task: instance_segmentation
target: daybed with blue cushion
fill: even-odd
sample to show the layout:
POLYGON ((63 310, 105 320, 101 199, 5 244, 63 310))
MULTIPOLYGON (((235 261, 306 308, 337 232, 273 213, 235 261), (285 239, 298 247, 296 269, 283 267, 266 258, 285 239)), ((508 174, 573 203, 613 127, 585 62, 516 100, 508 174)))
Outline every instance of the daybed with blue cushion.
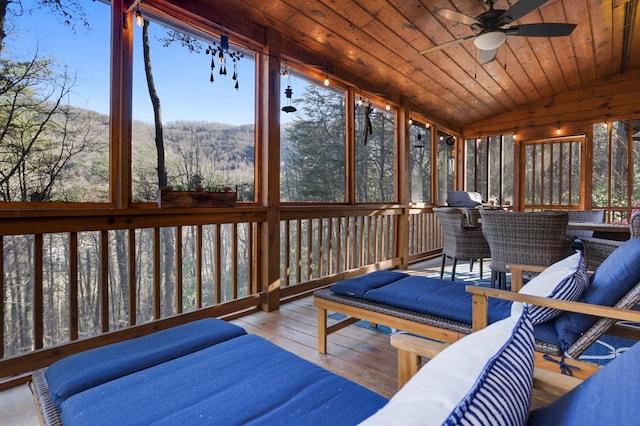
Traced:
POLYGON ((355 383, 321 368, 255 335, 249 335, 241 328, 221 320, 211 318, 186 324, 149 335, 70 356, 34 373, 36 394, 45 424, 86 425, 161 425, 215 424, 220 425, 243 424, 321 424, 325 425, 356 424, 369 416, 385 404, 385 398, 355 383))
MULTIPOLYGON (((363 320, 427 337, 443 342, 451 343, 470 333, 509 315, 512 302, 504 300, 489 300, 488 321, 472 314, 472 295, 465 290, 465 284, 411 275, 396 271, 379 271, 338 283, 329 289, 314 292, 314 303, 318 309, 318 350, 325 354, 328 335, 359 320, 363 320), (347 318, 330 325, 327 318, 333 312, 343 313, 347 318)), ((586 283, 587 287, 580 293, 567 298, 559 292, 552 294, 556 289, 544 287, 552 280, 561 286, 569 282, 583 282, 585 278, 584 259, 580 259, 580 267, 568 265, 570 259, 580 255, 576 254, 555 265, 564 264, 565 268, 550 276, 547 269, 522 288, 522 293, 579 301, 584 303, 630 309, 640 302, 640 238, 626 241, 605 260, 586 283), (542 283, 543 293, 536 293, 535 289, 540 287, 542 283)), ((614 320, 600 319, 584 315, 557 311, 556 317, 548 318, 535 326, 536 365, 548 365, 550 369, 558 367, 544 358, 544 354, 560 356, 563 362, 571 363, 565 357, 576 359, 592 343, 614 324, 614 320)))

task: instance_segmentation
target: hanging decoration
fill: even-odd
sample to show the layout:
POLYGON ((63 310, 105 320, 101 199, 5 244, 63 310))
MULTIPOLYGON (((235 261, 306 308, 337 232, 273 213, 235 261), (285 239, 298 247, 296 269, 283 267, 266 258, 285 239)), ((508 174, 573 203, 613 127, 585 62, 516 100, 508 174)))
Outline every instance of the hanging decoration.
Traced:
POLYGON ((287 79, 287 86, 284 92, 287 100, 287 105, 282 107, 282 111, 288 113, 292 112, 296 112, 297 110, 292 104, 292 96, 293 92, 291 84, 291 74, 292 72, 290 66, 289 67, 286 62, 282 66, 282 76, 287 79))
POLYGON ((227 57, 233 62, 233 70, 232 79, 235 83, 234 87, 237 91, 239 88, 237 64, 244 55, 242 52, 232 51, 229 47, 228 35, 221 35, 219 46, 214 43, 210 44, 205 52, 207 55, 211 55, 210 71, 210 82, 214 83, 215 79, 214 76, 214 72, 216 65, 216 55, 219 63, 219 75, 227 76, 227 57))
POLYGON ((369 136, 373 133, 373 128, 370 116, 374 109, 372 104, 369 100, 364 106, 364 117, 363 140, 363 144, 366 145, 368 141, 369 136))

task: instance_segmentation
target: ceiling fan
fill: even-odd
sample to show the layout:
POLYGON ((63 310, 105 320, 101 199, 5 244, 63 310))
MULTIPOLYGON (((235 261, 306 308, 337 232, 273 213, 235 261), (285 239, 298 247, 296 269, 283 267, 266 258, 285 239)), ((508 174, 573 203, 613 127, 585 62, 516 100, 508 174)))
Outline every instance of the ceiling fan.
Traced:
POLYGON ((549 0, 520 0, 507 10, 494 9, 495 0, 484 0, 490 9, 474 18, 456 11, 447 8, 435 10, 435 13, 444 18, 470 26, 475 33, 431 48, 418 53, 425 54, 459 44, 473 38, 475 46, 480 50, 478 63, 483 64, 493 61, 496 57, 498 47, 504 43, 507 35, 512 36, 537 37, 547 37, 568 36, 574 29, 577 24, 553 23, 542 23, 518 25, 507 27, 510 23, 524 16, 548 1, 549 0))

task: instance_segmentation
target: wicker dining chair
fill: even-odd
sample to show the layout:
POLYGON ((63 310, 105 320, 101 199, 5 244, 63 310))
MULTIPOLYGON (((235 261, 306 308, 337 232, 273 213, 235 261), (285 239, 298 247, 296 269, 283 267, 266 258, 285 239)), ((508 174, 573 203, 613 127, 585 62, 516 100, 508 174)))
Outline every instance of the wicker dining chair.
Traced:
POLYGON ((482 230, 489 245, 491 253, 491 262, 490 267, 492 271, 491 284, 493 288, 497 279, 499 288, 506 288, 506 273, 509 272, 507 265, 512 264, 520 264, 548 266, 568 256, 571 251, 571 245, 574 238, 567 238, 568 216, 567 211, 549 212, 507 212, 500 210, 481 210, 481 216, 482 230))
MULTIPOLYGON (((583 248, 586 261, 587 270, 594 270, 618 247, 624 242, 622 241, 613 240, 601 238, 583 238, 583 248)), ((640 214, 637 214, 632 216, 629 223, 630 238, 640 238, 640 214)))
POLYGON ((443 278, 446 259, 448 257, 453 259, 453 263, 451 277, 451 281, 454 281, 457 262, 457 259, 470 260, 472 269, 474 260, 479 258, 480 264, 480 277, 482 280, 483 274, 483 259, 490 257, 491 253, 489 247, 480 227, 467 226, 467 217, 463 211, 457 208, 434 208, 433 210, 439 220, 443 230, 444 239, 444 243, 440 278, 443 278))

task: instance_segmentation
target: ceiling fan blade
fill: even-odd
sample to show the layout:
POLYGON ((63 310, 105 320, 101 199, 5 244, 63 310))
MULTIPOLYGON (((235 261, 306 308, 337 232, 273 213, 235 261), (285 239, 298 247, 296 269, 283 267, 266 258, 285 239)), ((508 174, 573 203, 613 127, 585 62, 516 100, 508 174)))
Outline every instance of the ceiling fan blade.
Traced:
POLYGON ((504 31, 509 35, 533 37, 545 37, 568 36, 575 28, 577 24, 551 23, 539 23, 537 24, 529 24, 510 27, 504 31))
POLYGON ((497 51, 499 49, 495 48, 497 49, 487 50, 480 50, 479 48, 479 61, 480 65, 483 65, 492 61, 496 59, 497 51))
POLYGON ((453 10, 444 8, 445 9, 441 9, 435 10, 435 13, 444 18, 450 20, 462 23, 470 26, 475 25, 482 25, 476 19, 453 10))
POLYGON ((511 8, 507 10, 498 18, 497 25, 502 26, 510 23, 524 16, 542 5, 549 0, 520 0, 511 7, 511 8))
POLYGON ((426 54, 436 51, 441 50, 445 48, 459 44, 465 41, 475 37, 475 35, 470 35, 462 38, 450 41, 430 48, 419 52, 419 54, 423 55, 426 54))

